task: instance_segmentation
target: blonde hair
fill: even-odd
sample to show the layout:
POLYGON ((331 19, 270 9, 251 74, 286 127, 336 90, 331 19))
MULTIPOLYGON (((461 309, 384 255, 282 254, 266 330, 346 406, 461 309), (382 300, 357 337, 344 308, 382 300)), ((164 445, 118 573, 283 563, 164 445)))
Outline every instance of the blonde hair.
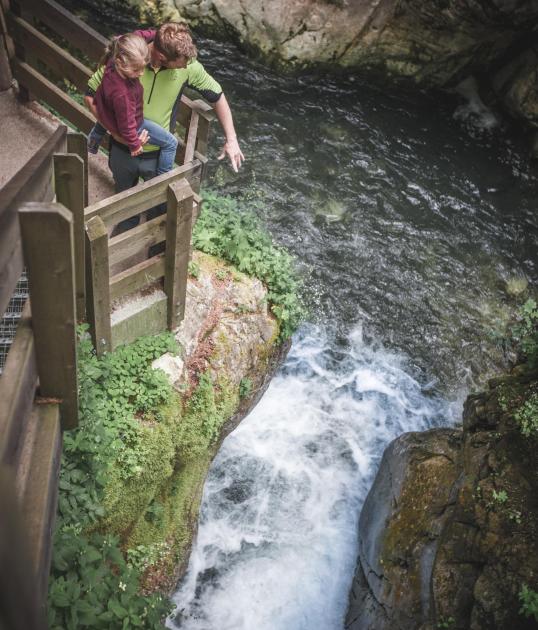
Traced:
POLYGON ((171 22, 161 25, 157 31, 153 42, 156 49, 170 61, 174 61, 180 57, 185 57, 189 60, 197 57, 197 49, 194 43, 189 29, 187 24, 179 22, 171 22))
POLYGON ((134 68, 137 69, 146 65, 149 59, 149 50, 146 41, 141 37, 133 33, 130 33, 113 38, 108 45, 105 51, 104 57, 101 61, 102 66, 112 59, 117 66, 122 70, 134 68))

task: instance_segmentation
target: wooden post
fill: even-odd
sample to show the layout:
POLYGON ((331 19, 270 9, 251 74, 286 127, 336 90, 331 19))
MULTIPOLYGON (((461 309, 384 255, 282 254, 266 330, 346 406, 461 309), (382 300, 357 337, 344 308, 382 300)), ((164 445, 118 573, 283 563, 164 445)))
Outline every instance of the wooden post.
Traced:
POLYGON ((100 217, 96 216, 89 220, 86 225, 86 311, 92 337, 97 355, 101 355, 105 352, 111 350, 110 292, 109 254, 108 249, 108 230, 100 217))
POLYGON ((198 125, 196 149, 202 155, 207 156, 208 151, 209 139, 211 124, 215 117, 215 115, 212 108, 203 101, 199 99, 192 102, 198 109, 200 115, 198 125))
POLYGON ((85 135, 77 132, 69 132, 67 135, 67 152, 76 154, 84 161, 84 206, 88 206, 89 200, 89 164, 87 146, 87 140, 85 135))
POLYGON ((75 267, 76 289, 76 307, 77 321, 85 319, 85 258, 84 249, 85 245, 84 222, 84 209, 85 205, 84 194, 84 162, 78 155, 71 153, 58 153, 53 155, 56 200, 73 213, 74 229, 75 267))
POLYGON ((184 163, 185 164, 193 160, 198 130, 199 116, 198 112, 193 109, 190 121, 185 148, 184 163))
POLYGON ((12 76, 9 62, 10 52, 8 47, 13 44, 9 40, 9 36, 7 31, 7 27, 4 14, 4 9, 2 4, 0 4, 0 25, 1 29, 0 40, 0 91, 4 91, 10 88, 12 84, 12 76))
POLYGON ((183 319, 185 310, 186 292, 191 237, 193 202, 193 192, 186 178, 168 186, 165 264, 164 288, 168 299, 167 312, 167 325, 169 330, 175 329, 183 319))
POLYGON ((46 630, 47 626, 44 602, 40 600, 29 547, 28 533, 25 521, 20 512, 20 506, 15 491, 15 477, 13 469, 0 463, 0 503, 2 507, 2 517, 0 521, 0 565, 4 574, 1 584, 2 608, 2 627, 18 630, 46 630))
POLYGON ((78 423, 78 396, 75 318, 75 280, 74 257, 73 220, 71 213, 59 203, 26 203, 19 210, 19 215, 24 256, 28 270, 32 319, 35 341, 35 347, 41 396, 61 399, 62 428, 67 429, 76 427, 78 423))

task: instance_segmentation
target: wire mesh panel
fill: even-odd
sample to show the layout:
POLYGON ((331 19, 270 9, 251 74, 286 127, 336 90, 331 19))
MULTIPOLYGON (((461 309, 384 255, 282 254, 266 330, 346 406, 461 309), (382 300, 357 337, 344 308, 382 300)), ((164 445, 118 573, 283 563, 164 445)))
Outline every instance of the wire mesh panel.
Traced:
POLYGON ((0 375, 4 368, 9 350, 13 342, 23 309, 29 294, 28 287, 28 280, 26 270, 24 270, 17 284, 14 292, 10 300, 6 311, 0 321, 0 375))

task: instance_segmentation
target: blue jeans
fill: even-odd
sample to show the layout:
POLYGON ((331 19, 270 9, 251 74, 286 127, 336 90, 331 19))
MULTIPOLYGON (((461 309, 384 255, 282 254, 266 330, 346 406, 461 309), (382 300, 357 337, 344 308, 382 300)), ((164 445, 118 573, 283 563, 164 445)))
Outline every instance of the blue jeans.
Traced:
MULTIPOLYGON (((160 175, 173 169, 178 142, 174 135, 152 121, 145 119, 136 133, 140 134, 142 130, 146 130, 149 135, 149 143, 159 147, 160 151, 157 166, 157 175, 160 175)), ((97 153, 98 148, 103 138, 107 131, 100 123, 96 123, 88 135, 88 151, 92 153, 97 153)))

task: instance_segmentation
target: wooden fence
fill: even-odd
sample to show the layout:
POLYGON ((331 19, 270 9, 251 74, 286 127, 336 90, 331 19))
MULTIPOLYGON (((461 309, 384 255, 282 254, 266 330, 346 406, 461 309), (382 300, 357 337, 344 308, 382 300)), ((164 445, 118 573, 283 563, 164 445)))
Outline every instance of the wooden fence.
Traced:
MULTIPOLYGON (((85 64, 52 41, 43 31, 44 27, 67 42, 71 49, 75 48, 93 64, 97 64, 102 55, 107 42, 105 38, 53 0, 11 0, 10 9, 6 12, 5 19, 10 38, 11 62, 12 71, 19 84, 23 97, 40 99, 53 108, 78 130, 88 133, 96 121, 91 113, 55 84, 52 79, 62 81, 67 80, 82 93, 86 90, 87 82, 93 72, 85 64)), ((180 137, 176 159, 178 164, 187 164, 195 158, 205 165, 211 122, 214 118, 213 109, 200 99, 192 100, 182 95, 177 114, 177 132, 180 137)))
MULTIPOLYGON (((53 203, 55 192, 74 209, 83 207, 84 181, 84 165, 80 155, 66 152, 80 145, 80 137, 68 136, 66 126, 60 126, 29 161, 0 191, 0 314, 4 313, 22 271, 26 267, 29 280, 30 297, 25 307, 0 379, 0 482, 3 514, 9 503, 11 526, 19 519, 25 546, 19 555, 30 564, 22 571, 33 585, 31 605, 44 602, 51 555, 51 534, 56 510, 57 482, 61 452, 61 429, 72 428, 78 424, 78 393, 76 369, 76 311, 77 291, 75 271, 76 252, 73 231, 75 221, 71 212, 61 203, 53 203), (76 194, 65 175, 66 169, 80 178, 82 185, 76 194)), ((0 552, 3 556, 15 553, 2 544, 0 552)))
POLYGON ((167 299, 167 314, 162 326, 171 330, 177 327, 184 316, 193 211, 195 195, 193 191, 199 189, 202 165, 197 159, 134 188, 118 194, 90 206, 85 209, 86 235, 87 316, 97 354, 113 349, 111 318, 112 303, 163 279, 163 286, 167 299), (140 215, 161 204, 166 204, 166 211, 120 234, 110 237, 114 225, 140 215), (165 252, 152 255, 152 251, 162 244, 165 252))

